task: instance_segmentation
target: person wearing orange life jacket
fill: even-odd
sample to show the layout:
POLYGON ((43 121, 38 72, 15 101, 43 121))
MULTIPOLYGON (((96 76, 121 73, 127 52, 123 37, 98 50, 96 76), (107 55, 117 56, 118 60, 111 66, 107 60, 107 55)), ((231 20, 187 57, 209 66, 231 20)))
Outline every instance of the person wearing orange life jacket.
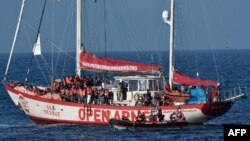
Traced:
POLYGON ((100 104, 105 104, 105 97, 103 88, 100 90, 99 91, 100 95, 99 93, 100 97, 100 104))
POLYGON ((90 104, 92 101, 91 96, 92 98, 92 90, 91 86, 88 86, 86 90, 87 98, 87 104, 90 104))
POLYGON ((99 104, 99 93, 97 88, 96 87, 93 91, 93 103, 95 104, 99 104))
POLYGON ((107 104, 108 104, 109 96, 109 90, 108 89, 104 89, 104 103, 107 104))
POLYGON ((86 90, 82 87, 80 90, 80 96, 81 102, 85 103, 86 101, 86 90))

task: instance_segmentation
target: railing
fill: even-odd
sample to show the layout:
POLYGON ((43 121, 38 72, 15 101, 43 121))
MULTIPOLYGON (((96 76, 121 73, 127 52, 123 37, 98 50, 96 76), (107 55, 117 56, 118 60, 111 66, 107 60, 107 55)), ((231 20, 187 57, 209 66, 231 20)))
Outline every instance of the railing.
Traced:
POLYGON ((219 100, 222 101, 233 101, 237 100, 241 98, 245 98, 249 95, 248 90, 246 86, 242 87, 237 87, 233 88, 230 90, 225 91, 221 91, 220 95, 219 96, 219 100))

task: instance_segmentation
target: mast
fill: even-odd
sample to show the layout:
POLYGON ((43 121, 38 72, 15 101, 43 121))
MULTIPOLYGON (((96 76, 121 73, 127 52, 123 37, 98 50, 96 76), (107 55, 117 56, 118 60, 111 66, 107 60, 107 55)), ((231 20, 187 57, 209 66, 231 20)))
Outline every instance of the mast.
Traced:
POLYGON ((11 50, 7 65, 4 77, 4 82, 6 79, 9 67, 12 57, 13 52, 15 47, 17 37, 19 33, 21 19, 22 19, 23 10, 24 8, 25 0, 22 0, 22 3, 20 12, 17 25, 14 38, 13 41, 11 50))
POLYGON ((80 54, 81 48, 80 50, 81 46, 81 19, 82 21, 81 16, 81 0, 77 0, 76 9, 76 73, 80 78, 81 76, 81 71, 79 61, 80 63, 80 54))
POLYGON ((169 57, 169 80, 170 88, 172 88, 173 77, 174 65, 173 67, 174 62, 173 58, 174 46, 174 12, 175 4, 175 0, 171 0, 171 9, 170 22, 169 26, 170 24, 170 42, 169 57))
POLYGON ((174 64, 173 54, 174 50, 174 12, 175 4, 175 0, 171 0, 171 14, 169 17, 169 12, 166 10, 163 11, 162 15, 163 21, 169 25, 170 27, 170 38, 169 42, 170 44, 169 48, 170 46, 169 53, 169 82, 170 88, 172 88, 173 78, 173 74, 174 68, 173 64, 174 64))

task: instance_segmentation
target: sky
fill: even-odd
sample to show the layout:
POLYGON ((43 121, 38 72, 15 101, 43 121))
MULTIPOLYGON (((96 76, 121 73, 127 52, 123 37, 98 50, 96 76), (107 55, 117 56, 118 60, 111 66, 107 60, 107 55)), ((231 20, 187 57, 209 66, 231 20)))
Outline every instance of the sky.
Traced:
MULTIPOLYGON (((170 10, 170 0, 85 0, 83 8, 83 36, 82 40, 87 50, 92 51, 134 51, 151 50, 155 51, 164 50, 168 50, 169 46, 169 27, 163 23, 161 16, 163 10, 170 10)), ((175 14, 175 43, 176 49, 184 49, 188 50, 195 49, 250 49, 250 15, 249 0, 177 0, 175 14)), ((75 52, 75 1, 71 0, 48 0, 46 7, 45 13, 41 28, 41 36, 42 52, 50 52, 54 50, 68 51, 75 52)), ((22 22, 16 46, 15 53, 31 52, 41 15, 44 0, 26 0, 22 22)), ((21 4, 21 0, 0 0, 0 53, 9 53, 13 40, 21 4)))

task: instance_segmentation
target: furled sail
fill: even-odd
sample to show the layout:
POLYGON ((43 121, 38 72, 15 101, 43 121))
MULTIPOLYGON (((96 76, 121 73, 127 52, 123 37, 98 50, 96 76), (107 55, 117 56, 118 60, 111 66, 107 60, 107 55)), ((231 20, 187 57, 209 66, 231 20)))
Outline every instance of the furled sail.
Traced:
POLYGON ((161 73, 161 67, 156 65, 150 64, 146 64, 129 61, 114 59, 101 57, 97 57, 85 51, 82 51, 80 54, 80 66, 82 69, 86 69, 94 71, 101 71, 118 72, 125 73, 129 72, 140 73, 161 73))
POLYGON ((173 76, 173 82, 176 83, 184 85, 191 85, 195 86, 195 85, 208 87, 212 87, 217 88, 217 82, 210 80, 199 80, 201 79, 193 78, 191 77, 181 73, 175 70, 174 69, 173 76))
POLYGON ((41 55, 41 47, 40 38, 40 34, 38 34, 38 37, 36 43, 34 45, 33 52, 34 56, 39 55, 41 55))

